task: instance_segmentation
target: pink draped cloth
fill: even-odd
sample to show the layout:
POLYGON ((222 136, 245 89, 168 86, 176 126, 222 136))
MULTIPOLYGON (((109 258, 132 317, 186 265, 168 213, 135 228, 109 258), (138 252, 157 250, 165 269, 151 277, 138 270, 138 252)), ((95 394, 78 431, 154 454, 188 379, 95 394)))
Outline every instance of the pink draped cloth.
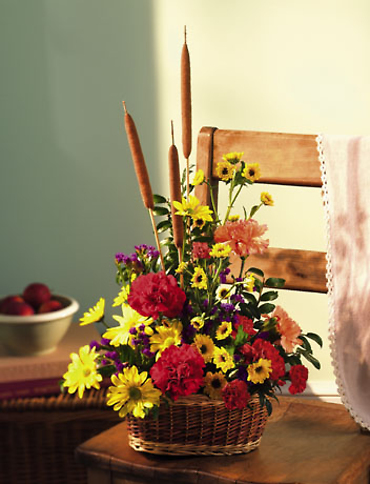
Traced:
POLYGON ((370 430, 370 137, 320 135, 317 139, 319 155, 321 165, 327 228, 328 253, 327 258, 327 272, 329 307, 329 336, 333 366, 339 393, 343 403, 357 423, 370 430))

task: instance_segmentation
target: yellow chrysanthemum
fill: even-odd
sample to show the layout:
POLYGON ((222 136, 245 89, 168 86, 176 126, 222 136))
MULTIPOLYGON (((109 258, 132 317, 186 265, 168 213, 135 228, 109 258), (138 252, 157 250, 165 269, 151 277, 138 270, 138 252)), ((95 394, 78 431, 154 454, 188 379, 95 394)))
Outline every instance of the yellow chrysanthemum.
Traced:
POLYGON ((234 222, 240 219, 240 215, 236 214, 235 215, 231 215, 228 217, 228 221, 233 222, 234 222))
POLYGON ((235 166, 228 161, 221 161, 223 162, 218 162, 215 169, 216 174, 220 179, 224 181, 228 181, 233 178, 235 170, 235 166))
POLYGON ((260 170, 259 163, 253 163, 251 164, 246 164, 242 174, 245 178, 253 182, 259 179, 261 176, 260 170))
POLYGON ((96 359, 99 355, 95 352, 95 348, 91 349, 88 344, 79 349, 79 353, 71 353, 70 357, 72 361, 68 366, 68 371, 63 376, 64 379, 63 386, 68 388, 68 393, 74 393, 78 390, 79 399, 83 397, 84 390, 93 387, 99 390, 100 386, 98 382, 102 381, 102 376, 97 371, 96 359))
POLYGON ((224 347, 219 347, 215 346, 214 352, 213 361, 217 368, 219 368, 225 373, 227 372, 226 371, 235 367, 235 364, 233 358, 224 347))
POLYGON ((193 225, 198 228, 202 229, 203 228, 205 224, 205 220, 202 218, 194 218, 193 221, 193 225))
POLYGON ((82 326, 97 322, 100 322, 104 317, 105 303, 105 299, 101 297, 94 307, 90 308, 89 311, 84 313, 83 317, 80 318, 80 325, 82 326))
POLYGON ((150 337, 150 350, 152 353, 156 353, 156 360, 158 360, 162 352, 167 348, 173 345, 179 346, 181 343, 181 336, 183 327, 181 321, 176 321, 167 326, 163 325, 156 328, 156 332, 150 337))
POLYGON ((194 327, 194 328, 198 330, 202 328, 204 325, 204 321, 202 317, 198 316, 191 318, 190 324, 194 327))
POLYGON ((182 197, 182 202, 173 201, 173 205, 177 211, 176 214, 184 217, 188 216, 194 219, 201 219, 205 221, 212 221, 212 217, 211 214, 213 213, 208 206, 204 206, 200 205, 200 202, 196 196, 190 195, 188 200, 182 197))
POLYGON ((231 246, 227 244, 219 243, 217 243, 212 246, 210 253, 210 256, 216 258, 223 258, 228 257, 231 251, 231 246))
POLYGON ((121 306, 123 304, 127 304, 127 300, 130 290, 130 289, 129 285, 122 287, 117 297, 115 298, 113 303, 112 306, 113 307, 121 306))
POLYGON ((260 198, 261 202, 265 205, 269 206, 273 206, 274 205, 274 201, 271 195, 267 192, 262 192, 260 198))
POLYGON ((237 163, 240 162, 244 154, 244 152, 233 152, 223 155, 223 160, 226 161, 233 163, 237 163))
POLYGON ((117 315, 113 315, 113 317, 119 324, 119 326, 110 327, 103 335, 104 338, 110 339, 110 345, 117 347, 124 344, 132 344, 133 335, 130 333, 130 329, 135 328, 143 324, 146 326, 144 331, 148 334, 152 334, 152 330, 149 325, 152 323, 152 319, 149 319, 141 315, 128 305, 122 305, 122 316, 117 315))
POLYGON ((222 400, 222 390, 224 386, 225 386, 227 382, 225 377, 222 372, 211 373, 213 372, 207 372, 204 379, 205 386, 204 388, 204 392, 209 395, 211 399, 218 400, 222 400))
POLYGON ((252 292, 253 292, 255 284, 255 278, 253 275, 249 274, 245 277, 244 282, 244 287, 247 291, 252 292))
POLYGON ((199 169, 196 173, 193 180, 192 185, 195 186, 199 185, 203 183, 205 178, 204 171, 201 169, 199 169))
POLYGON ((263 383, 269 376, 272 371, 271 365, 271 361, 267 359, 261 358, 255 363, 251 364, 247 367, 248 375, 248 380, 255 384, 259 383, 263 383))
POLYGON ((216 337, 218 340, 222 340, 225 339, 231 334, 232 330, 232 323, 228 321, 222 321, 218 328, 217 329, 216 333, 216 337))
POLYGON ((211 362, 213 357, 215 346, 210 336, 202 334, 199 334, 195 336, 193 345, 197 348, 203 357, 205 362, 211 362))
POLYGON ((207 289, 207 279, 206 275, 204 271, 201 267, 196 267, 193 274, 191 281, 193 286, 199 289, 207 289))
POLYGON ((160 402, 161 391, 155 388, 151 379, 146 371, 139 373, 137 366, 123 368, 123 372, 117 375, 112 375, 111 379, 114 386, 109 387, 107 395, 107 405, 112 406, 114 410, 119 412, 119 417, 124 418, 127 414, 131 414, 135 417, 142 418, 146 417, 145 409, 151 409, 155 405, 159 406, 160 402))

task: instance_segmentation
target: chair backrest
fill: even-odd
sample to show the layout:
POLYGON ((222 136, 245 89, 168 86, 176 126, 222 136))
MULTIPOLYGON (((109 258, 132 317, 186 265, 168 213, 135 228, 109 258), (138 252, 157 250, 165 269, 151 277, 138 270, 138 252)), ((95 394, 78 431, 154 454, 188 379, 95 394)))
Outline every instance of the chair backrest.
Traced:
MULTIPOLYGON (((197 169, 202 169, 207 177, 211 179, 213 185, 218 186, 218 181, 215 169, 217 162, 221 161, 224 154, 231 152, 244 152, 244 159, 260 163, 262 176, 257 182, 272 184, 317 187, 321 190, 322 182, 316 142, 316 135, 308 135, 217 129, 213 127, 203 127, 198 135, 197 156, 197 169)), ((326 281, 326 256, 325 252, 270 247, 264 255, 257 255, 249 256, 247 267, 258 267, 264 271, 266 277, 280 277, 286 279, 285 288, 290 289, 323 293, 327 292, 326 281)), ((210 205, 210 198, 208 186, 204 184, 196 187, 196 195, 203 204, 210 205)), ((217 188, 215 198, 217 204, 217 188)))

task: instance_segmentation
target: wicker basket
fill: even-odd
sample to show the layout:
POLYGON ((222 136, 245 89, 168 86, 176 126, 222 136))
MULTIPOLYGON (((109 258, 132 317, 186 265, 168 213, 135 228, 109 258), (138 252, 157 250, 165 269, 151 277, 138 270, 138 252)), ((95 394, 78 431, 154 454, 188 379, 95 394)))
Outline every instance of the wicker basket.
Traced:
POLYGON ((194 395, 178 400, 167 408, 160 408, 159 419, 147 418, 143 419, 126 416, 129 440, 129 445, 136 450, 155 454, 174 455, 229 455, 249 452, 258 447, 267 421, 266 407, 261 408, 258 397, 254 397, 244 409, 227 410, 223 402, 208 399, 208 397, 199 395, 194 395))

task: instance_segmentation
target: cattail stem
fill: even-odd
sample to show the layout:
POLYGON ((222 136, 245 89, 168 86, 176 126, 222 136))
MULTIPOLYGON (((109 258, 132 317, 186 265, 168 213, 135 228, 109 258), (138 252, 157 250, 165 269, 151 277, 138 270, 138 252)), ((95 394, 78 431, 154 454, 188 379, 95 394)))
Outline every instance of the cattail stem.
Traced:
POLYGON ((170 195, 172 219, 174 242, 175 246, 178 248, 182 247, 183 243, 184 233, 183 220, 182 216, 175 214, 176 210, 173 204, 174 201, 181 202, 182 198, 181 188, 180 173, 178 152, 174 142, 173 123, 171 123, 172 144, 169 149, 168 155, 169 173, 169 179, 170 195))
POLYGON ((138 134, 134 121, 128 112, 126 108, 125 102, 122 103, 125 111, 125 128, 133 162, 144 206, 148 209, 154 209, 154 203, 152 191, 148 173, 138 134))
POLYGON ((183 153, 184 157, 187 161, 187 196, 189 197, 190 186, 189 179, 189 159, 192 147, 192 117, 191 94, 191 81, 190 62, 190 58, 186 40, 186 28, 185 26, 184 35, 184 41, 181 58, 181 96, 182 118, 182 139, 183 153))
POLYGON ((156 243, 160 256, 161 265, 164 272, 165 272, 165 267, 164 260, 161 248, 159 237, 157 229, 155 222, 153 211, 152 209, 148 209, 150 216, 156 243))

